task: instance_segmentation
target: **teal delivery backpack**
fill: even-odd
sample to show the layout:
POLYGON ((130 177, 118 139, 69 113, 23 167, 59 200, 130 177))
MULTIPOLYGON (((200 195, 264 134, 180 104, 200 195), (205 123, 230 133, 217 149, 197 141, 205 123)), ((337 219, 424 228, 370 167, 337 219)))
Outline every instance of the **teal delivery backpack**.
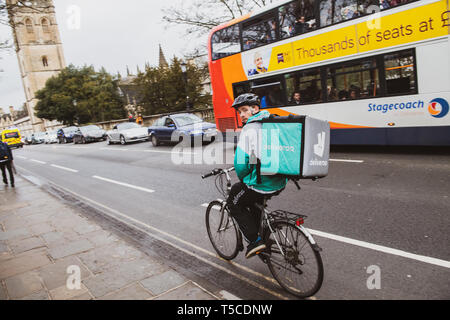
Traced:
POLYGON ((272 115, 268 118, 260 120, 262 126, 260 175, 283 175, 289 178, 296 179, 315 179, 322 178, 328 175, 330 147, 330 124, 326 121, 320 120, 307 116, 296 116, 280 117, 272 115))

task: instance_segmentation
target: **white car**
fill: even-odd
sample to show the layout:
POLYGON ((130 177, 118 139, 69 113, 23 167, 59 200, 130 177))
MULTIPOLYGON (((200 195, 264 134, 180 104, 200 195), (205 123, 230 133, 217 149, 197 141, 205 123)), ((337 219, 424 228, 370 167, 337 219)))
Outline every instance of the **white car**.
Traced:
POLYGON ((45 144, 49 144, 58 143, 57 132, 58 131, 53 131, 51 132, 47 132, 44 140, 45 142, 45 144))
POLYGON ((122 123, 117 125, 111 130, 107 132, 107 138, 108 144, 117 143, 124 145, 131 142, 140 141, 149 141, 148 127, 143 127, 135 123, 129 122, 127 123, 122 123))

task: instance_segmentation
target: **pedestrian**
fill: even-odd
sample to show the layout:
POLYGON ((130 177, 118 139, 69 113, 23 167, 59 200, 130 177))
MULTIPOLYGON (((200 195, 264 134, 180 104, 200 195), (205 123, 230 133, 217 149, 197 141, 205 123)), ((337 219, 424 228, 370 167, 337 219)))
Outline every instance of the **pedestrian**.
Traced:
POLYGON ((1 141, 0 142, 0 168, 2 172, 3 181, 5 185, 8 185, 8 181, 6 173, 6 169, 8 170, 9 174, 11 187, 15 187, 14 183, 15 183, 14 179, 13 168, 13 156, 11 150, 7 144, 1 141))
POLYGON ((140 125, 143 125, 143 118, 141 114, 139 112, 137 119, 136 118, 136 123, 140 125))
POLYGON ((135 119, 133 115, 131 113, 129 116, 129 122, 135 122, 135 119))

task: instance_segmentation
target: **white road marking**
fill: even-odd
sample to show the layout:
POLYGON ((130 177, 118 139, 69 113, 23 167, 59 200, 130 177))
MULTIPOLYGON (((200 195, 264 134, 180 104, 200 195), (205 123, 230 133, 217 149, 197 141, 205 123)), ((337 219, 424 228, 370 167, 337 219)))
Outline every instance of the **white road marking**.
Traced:
MULTIPOLYGON (((450 261, 447 261, 435 258, 419 255, 411 253, 396 249, 374 244, 362 241, 344 237, 320 231, 314 230, 308 228, 308 231, 313 235, 349 244, 354 245, 373 250, 393 255, 395 255, 423 262, 430 264, 436 265, 447 268, 450 268, 450 261)), ((210 205, 205 203, 200 206, 204 207, 208 207, 210 205)), ((220 210, 216 205, 213 209, 220 210)))
POLYGON ((137 186, 121 182, 106 178, 105 178, 98 176, 93 176, 93 178, 115 184, 138 190, 150 193, 154 193, 155 191, 153 190, 137 186))
POLYGON ((364 161, 362 160, 356 160, 340 159, 329 159, 330 162, 340 162, 355 163, 364 163, 364 161))
POLYGON ((31 159, 30 161, 41 164, 45 164, 47 163, 39 160, 31 159))
POLYGON ((25 157, 16 155, 16 159, 17 158, 25 160, 28 158, 25 157))
POLYGON ((179 153, 189 155, 197 155, 197 153, 189 151, 184 151, 180 152, 172 151, 154 150, 148 150, 132 149, 128 149, 131 151, 138 152, 155 153, 162 153, 171 154, 175 154, 179 153))
POLYGON ((51 164, 52 167, 67 171, 75 173, 76 173, 80 172, 77 170, 65 167, 53 164, 51 164))
POLYGON ((100 148, 100 150, 104 150, 115 151, 129 151, 129 149, 115 148, 110 148, 104 147, 106 148, 100 148))
POLYGON ((366 242, 336 235, 315 230, 308 229, 311 234, 341 242, 362 247, 365 248, 389 254, 411 259, 422 262, 447 268, 450 268, 450 261, 447 261, 435 258, 411 253, 400 250, 387 247, 366 242))

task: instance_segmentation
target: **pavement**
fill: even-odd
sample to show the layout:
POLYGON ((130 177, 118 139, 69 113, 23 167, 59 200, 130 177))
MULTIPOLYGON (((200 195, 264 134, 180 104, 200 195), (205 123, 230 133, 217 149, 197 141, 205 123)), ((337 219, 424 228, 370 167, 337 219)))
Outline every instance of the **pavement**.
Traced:
POLYGON ((187 278, 169 266, 163 258, 157 259, 140 250, 124 237, 112 230, 107 230, 91 219, 84 216, 81 210, 76 210, 43 189, 20 176, 16 176, 16 188, 0 185, 0 300, 214 300, 221 299, 192 280, 187 278))

